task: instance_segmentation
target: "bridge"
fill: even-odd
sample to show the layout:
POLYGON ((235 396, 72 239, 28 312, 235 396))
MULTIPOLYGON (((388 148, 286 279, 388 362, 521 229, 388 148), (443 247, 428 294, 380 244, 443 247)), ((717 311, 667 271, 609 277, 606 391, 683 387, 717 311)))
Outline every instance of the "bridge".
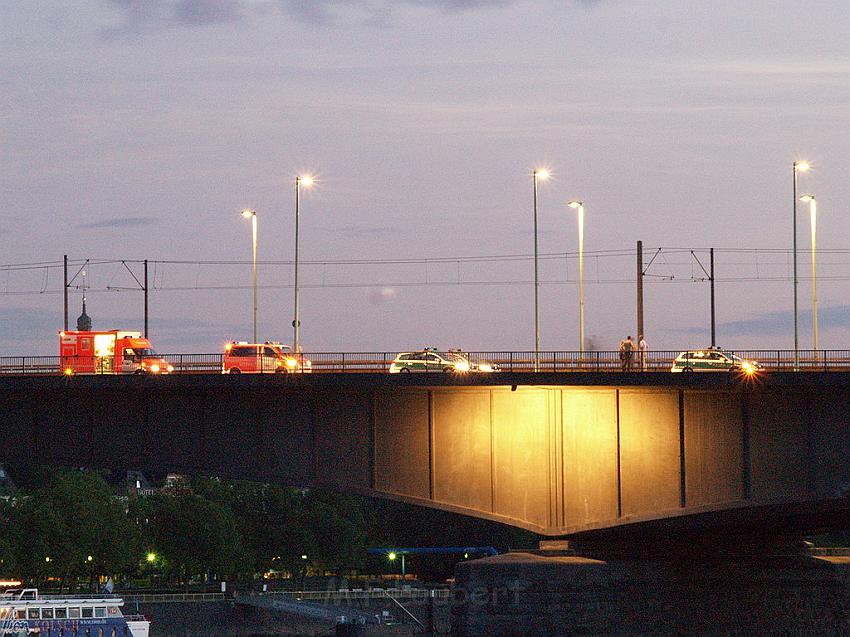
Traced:
POLYGON ((807 530, 846 526, 850 509, 850 429, 850 374, 843 372, 774 372, 747 379, 727 374, 562 373, 432 374, 363 373, 351 374, 112 376, 0 376, 0 461, 24 460, 57 465, 201 473, 308 487, 322 485, 439 508, 507 523, 549 536, 586 536, 719 527, 807 530))

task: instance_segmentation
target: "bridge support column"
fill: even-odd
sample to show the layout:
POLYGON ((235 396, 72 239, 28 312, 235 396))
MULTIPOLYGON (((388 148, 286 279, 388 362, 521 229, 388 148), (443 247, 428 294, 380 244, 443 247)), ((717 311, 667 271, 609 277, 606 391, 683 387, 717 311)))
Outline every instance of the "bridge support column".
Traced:
POLYGON ((589 550, 556 555, 541 553, 512 553, 459 564, 456 573, 452 612, 452 637, 557 637, 569 635, 679 635, 687 634, 724 635, 850 635, 850 558, 816 558, 782 543, 756 550, 753 544, 740 551, 727 546, 715 551, 680 546, 678 552, 665 555, 653 551, 634 550, 635 557, 627 558, 620 543, 606 556, 599 544, 589 550))

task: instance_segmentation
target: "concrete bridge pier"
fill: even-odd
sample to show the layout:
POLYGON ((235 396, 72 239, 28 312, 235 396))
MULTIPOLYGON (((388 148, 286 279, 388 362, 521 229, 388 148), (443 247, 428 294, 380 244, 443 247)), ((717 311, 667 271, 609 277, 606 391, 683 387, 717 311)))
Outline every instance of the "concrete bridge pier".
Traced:
POLYGON ((453 637, 558 637, 570 635, 765 635, 850 635, 850 557, 814 558, 795 537, 780 537, 767 540, 746 539, 717 545, 663 543, 633 546, 630 556, 627 544, 579 543, 574 550, 556 552, 510 553, 457 565, 451 620, 453 637))

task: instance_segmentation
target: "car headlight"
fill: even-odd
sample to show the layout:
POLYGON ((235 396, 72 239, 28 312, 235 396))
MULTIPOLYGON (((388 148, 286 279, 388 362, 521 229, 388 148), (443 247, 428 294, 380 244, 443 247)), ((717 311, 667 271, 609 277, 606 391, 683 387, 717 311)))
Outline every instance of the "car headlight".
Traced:
POLYGON ((492 372, 493 370, 491 363, 481 362, 478 367, 479 371, 484 372, 492 372))
POLYGON ((297 359, 291 358, 287 358, 286 361, 286 366, 291 369, 297 367, 298 363, 297 359))
POLYGON ((470 366, 468 362, 456 362, 454 366, 456 371, 463 373, 467 372, 470 370, 470 366))
POLYGON ((172 373, 174 371, 174 367, 172 365, 168 365, 167 370, 168 373, 172 373))
POLYGON ((154 373, 159 373, 161 368, 159 364, 153 363, 150 367, 150 371, 154 373))

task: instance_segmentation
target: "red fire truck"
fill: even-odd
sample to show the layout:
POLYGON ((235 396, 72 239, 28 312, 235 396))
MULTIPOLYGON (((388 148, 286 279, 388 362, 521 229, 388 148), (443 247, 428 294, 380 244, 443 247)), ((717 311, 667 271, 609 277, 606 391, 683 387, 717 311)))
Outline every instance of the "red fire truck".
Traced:
POLYGON ((160 357, 152 348, 149 340, 141 337, 139 332, 112 330, 110 331, 65 331, 59 333, 61 369, 65 375, 82 374, 166 374, 174 371, 173 366, 166 360, 160 357))

